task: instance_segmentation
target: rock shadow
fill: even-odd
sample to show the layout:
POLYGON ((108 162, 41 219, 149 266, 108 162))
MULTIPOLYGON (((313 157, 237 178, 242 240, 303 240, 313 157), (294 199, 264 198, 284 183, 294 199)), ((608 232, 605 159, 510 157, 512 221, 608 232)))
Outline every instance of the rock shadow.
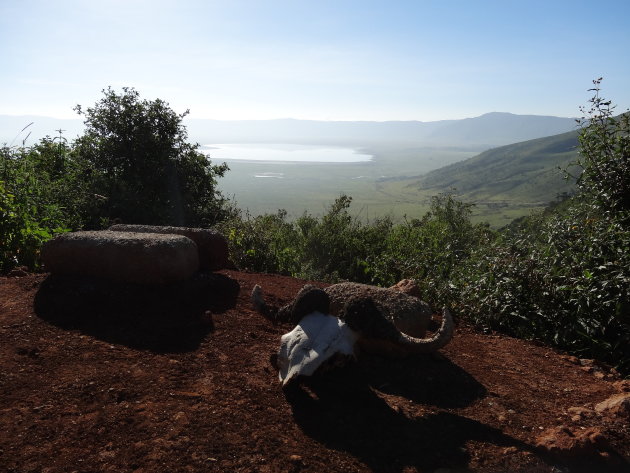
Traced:
POLYGON ((164 286, 153 286, 115 282, 92 277, 50 275, 41 285, 34 300, 35 312, 39 317, 61 328, 79 331, 107 342, 160 353, 172 353, 193 351, 198 348, 201 342, 213 329, 212 318, 206 316, 206 310, 218 315, 235 306, 240 286, 235 280, 217 273, 199 273, 189 280, 164 286))
POLYGON ((531 450, 530 446, 494 428, 477 421, 451 413, 440 412, 419 417, 410 417, 402 410, 395 410, 376 393, 360 370, 346 368, 330 372, 325 376, 302 380, 294 383, 285 389, 285 395, 292 408, 294 419, 305 434, 330 448, 346 452, 356 457, 373 471, 398 473, 409 467, 414 467, 421 471, 431 471, 440 467, 465 469, 471 459, 465 448, 468 441, 482 441, 505 447, 516 447, 523 450, 531 450))

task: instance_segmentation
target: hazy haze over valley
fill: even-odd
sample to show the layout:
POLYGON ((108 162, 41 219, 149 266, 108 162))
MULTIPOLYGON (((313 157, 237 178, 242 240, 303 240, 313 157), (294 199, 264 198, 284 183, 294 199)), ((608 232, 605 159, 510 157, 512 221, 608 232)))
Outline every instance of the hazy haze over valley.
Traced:
MULTIPOLYGON (((529 167, 515 163, 529 160, 546 175, 537 179, 551 189, 532 188, 530 193, 520 191, 512 196, 514 177, 506 184, 497 184, 504 192, 489 193, 478 188, 496 179, 504 180, 503 174, 493 174, 498 168, 489 165, 480 183, 473 174, 467 179, 448 177, 433 181, 431 175, 421 181, 422 176, 439 169, 461 169, 444 166, 454 165, 493 148, 575 130, 575 120, 571 118, 540 116, 525 116, 506 113, 490 113, 474 118, 428 122, 411 121, 391 122, 333 122, 294 119, 245 121, 185 120, 190 140, 201 144, 201 149, 214 163, 227 162, 231 170, 219 181, 219 188, 242 208, 254 215, 286 209, 291 217, 297 217, 306 210, 318 214, 342 193, 352 196, 356 203, 353 212, 367 219, 388 214, 398 219, 404 216, 417 217, 425 212, 432 195, 455 188, 466 193, 470 200, 477 202, 482 216, 491 216, 495 224, 506 223, 511 218, 548 203, 559 189, 568 190, 557 171, 558 159, 546 161, 547 155, 508 156, 502 166, 518 174, 529 167)), ((58 129, 65 130, 62 135, 70 141, 83 131, 81 121, 28 116, 22 117, 0 116, 0 139, 11 145, 31 144, 47 134, 55 138, 58 129), (32 121, 26 130, 19 132, 32 121)), ((474 167, 478 175, 485 163, 474 167)))
MULTIPOLYGON (((224 143, 265 143, 322 144, 361 147, 373 144, 395 143, 401 146, 413 145, 449 147, 466 147, 481 149, 562 133, 576 128, 574 118, 514 114, 493 112, 478 117, 427 122, 415 121, 323 121, 290 119, 268 120, 214 120, 185 118, 184 123, 187 127, 190 140, 201 144, 224 143)), ((59 119, 28 115, 22 116, 0 115, 0 143, 20 145, 25 138, 27 146, 46 136, 58 136, 58 129, 64 129, 63 136, 70 141, 82 132, 83 126, 81 119, 59 119)))

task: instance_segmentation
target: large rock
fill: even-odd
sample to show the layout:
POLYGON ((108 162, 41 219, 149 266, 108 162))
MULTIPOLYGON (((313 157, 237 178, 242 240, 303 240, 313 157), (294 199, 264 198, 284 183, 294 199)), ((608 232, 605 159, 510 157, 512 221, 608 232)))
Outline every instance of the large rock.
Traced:
POLYGON ((626 417, 626 418, 630 419, 630 393, 622 392, 623 393, 616 394, 605 400, 599 403, 595 407, 595 411, 601 414, 609 414, 626 417))
POLYGON ((200 267, 207 270, 216 270, 228 267, 229 263, 229 254, 227 241, 223 235, 218 232, 208 229, 182 227, 166 226, 138 225, 126 224, 117 224, 110 227, 109 230, 114 231, 146 233, 173 234, 185 236, 195 242, 198 247, 200 267))
POLYGON ((536 439, 536 446, 544 451, 558 457, 579 457, 593 455, 599 449, 606 449, 608 446, 608 442, 599 428, 592 427, 585 430, 575 429, 571 429, 565 426, 557 426, 559 427, 550 428, 541 433, 536 439))
POLYGON ((45 244, 42 249, 42 261, 49 272, 57 274, 97 276, 119 281, 147 284, 164 284, 188 279, 198 270, 199 262, 197 246, 191 239, 180 235, 147 233, 136 233, 116 231, 82 231, 59 235, 45 244))

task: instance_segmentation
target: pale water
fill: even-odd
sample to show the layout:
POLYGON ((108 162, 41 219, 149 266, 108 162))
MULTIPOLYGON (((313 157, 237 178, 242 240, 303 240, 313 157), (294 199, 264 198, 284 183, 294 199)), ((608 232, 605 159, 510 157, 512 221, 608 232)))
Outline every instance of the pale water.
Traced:
MULTIPOLYGON (((248 161, 323 163, 342 163, 367 162, 373 159, 371 155, 362 153, 352 148, 311 145, 281 144, 213 144, 201 146, 201 151, 209 156, 214 163, 233 160, 248 161)), ((266 177, 280 177, 271 175, 266 177)))

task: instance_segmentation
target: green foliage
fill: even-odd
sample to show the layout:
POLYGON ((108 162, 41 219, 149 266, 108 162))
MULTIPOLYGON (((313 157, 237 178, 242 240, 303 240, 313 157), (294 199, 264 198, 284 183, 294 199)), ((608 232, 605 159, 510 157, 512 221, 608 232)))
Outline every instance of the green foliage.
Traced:
POLYGON ((364 225, 358 220, 350 215, 348 210, 352 199, 342 194, 328 209, 321 218, 305 213, 294 222, 287 221, 285 211, 253 218, 249 215, 237 217, 223 223, 219 226, 228 237, 232 258, 236 265, 244 269, 284 274, 302 278, 332 281, 343 279, 365 282, 372 281, 372 270, 367 260, 369 255, 383 247, 383 235, 387 234, 392 227, 392 221, 386 218, 378 220, 370 225, 364 225))
POLYGON ((47 170, 57 168, 59 173, 63 173, 63 164, 58 152, 50 153, 52 141, 48 139, 42 142, 38 147, 31 149, 14 149, 6 147, 0 149, 0 273, 5 272, 16 266, 24 265, 33 268, 39 267, 39 249, 44 241, 48 240, 56 233, 67 231, 70 221, 58 199, 59 187, 54 185, 55 177, 47 170))
POLYGON ((298 250, 295 245, 296 237, 295 227, 286 221, 286 212, 280 210, 275 214, 270 214, 256 217, 237 215, 217 226, 227 238, 230 248, 231 259, 239 268, 286 275, 295 275, 299 273, 298 260, 298 250))
POLYGON ((367 260, 369 255, 380 250, 382 235, 387 233, 393 225, 389 219, 379 219, 372 225, 364 225, 357 219, 351 216, 348 211, 352 200, 349 196, 342 195, 330 206, 327 212, 321 219, 305 214, 296 221, 296 226, 298 230, 300 249, 302 256, 301 273, 303 277, 314 279, 345 280, 352 280, 365 283, 371 279, 371 269, 367 260))
POLYGON ((419 280, 425 299, 443 304, 455 299, 451 282, 453 273, 467 260, 473 250, 495 235, 486 225, 475 225, 470 222, 471 205, 458 201, 451 192, 434 197, 430 212, 421 219, 408 221, 401 225, 394 225, 388 217, 365 223, 352 216, 349 211, 352 199, 342 194, 320 218, 306 213, 293 222, 286 221, 286 212, 256 217, 239 217, 224 223, 221 227, 229 239, 233 261, 243 269, 286 274, 291 276, 332 282, 346 280, 389 286, 404 278, 419 280))
POLYGON ((91 189, 98 199, 87 223, 91 227, 100 227, 102 219, 111 220, 118 219, 130 223, 210 226, 228 216, 231 209, 216 187, 216 178, 223 176, 228 169, 227 165, 212 165, 206 156, 198 151, 198 145, 187 143, 187 133, 182 121, 188 112, 178 115, 163 101, 159 99, 153 101, 141 100, 138 91, 125 87, 120 95, 108 87, 99 103, 84 111, 79 105, 74 109, 85 117, 86 132, 75 143, 76 155, 91 172, 91 189))
POLYGON ((580 147, 579 158, 576 163, 583 171, 578 180, 578 185, 581 192, 587 195, 604 210, 625 212, 630 211, 630 112, 617 116, 612 115, 615 108, 610 101, 600 97, 601 78, 594 81, 594 96, 590 100, 590 108, 581 110, 587 114, 579 122, 582 127, 579 135, 580 147))
POLYGON ((453 193, 444 193, 432 198, 430 211, 421 219, 415 219, 394 227, 386 238, 383 250, 372 254, 370 261, 374 267, 375 281, 383 285, 392 285, 404 278, 415 279, 419 284, 423 296, 426 300, 441 304, 450 303, 455 297, 451 280, 455 271, 466 262, 473 250, 484 243, 493 233, 484 225, 471 223, 472 205, 457 200, 453 193))
POLYGON ((492 245, 478 248, 465 269, 458 277, 465 310, 471 320, 482 326, 503 331, 519 337, 538 339, 582 355, 607 360, 625 370, 630 369, 630 272, 630 257, 627 251, 630 246, 630 232, 621 222, 612 220, 594 209, 591 205, 576 199, 567 208, 544 215, 534 216, 524 221, 521 228, 494 241, 492 245))

